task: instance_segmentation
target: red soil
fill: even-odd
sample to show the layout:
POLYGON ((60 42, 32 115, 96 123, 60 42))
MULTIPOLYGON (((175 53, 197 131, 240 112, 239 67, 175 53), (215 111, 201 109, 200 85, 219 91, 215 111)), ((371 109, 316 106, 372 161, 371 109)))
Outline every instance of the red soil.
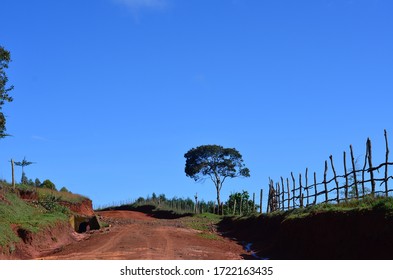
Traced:
POLYGON ((67 207, 72 211, 79 214, 79 215, 88 216, 93 216, 94 214, 94 212, 92 206, 92 201, 89 199, 85 199, 81 202, 83 203, 72 203, 61 201, 60 204, 67 207))
POLYGON ((109 228, 98 231, 82 234, 86 239, 72 244, 63 248, 58 252, 47 254, 42 254, 40 259, 56 259, 60 260, 69 259, 107 260, 116 259, 130 260, 135 259, 143 259, 147 260, 162 259, 172 260, 177 259, 195 260, 222 259, 239 259, 248 258, 249 254, 244 250, 242 246, 231 240, 218 235, 215 240, 207 239, 202 236, 200 231, 195 230, 185 227, 181 219, 174 219, 170 220, 154 218, 143 213, 131 211, 107 211, 103 212, 98 212, 99 217, 103 220, 112 224, 109 228))

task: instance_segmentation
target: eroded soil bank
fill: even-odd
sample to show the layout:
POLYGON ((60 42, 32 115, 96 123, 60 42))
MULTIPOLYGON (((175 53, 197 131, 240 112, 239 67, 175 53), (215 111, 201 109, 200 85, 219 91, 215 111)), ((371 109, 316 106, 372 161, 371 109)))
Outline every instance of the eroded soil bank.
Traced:
POLYGON ((40 256, 54 253, 61 250, 68 245, 79 241, 85 238, 83 235, 78 234, 73 230, 68 222, 60 222, 37 233, 33 233, 24 229, 16 228, 14 229, 20 239, 20 241, 5 248, 0 248, 0 260, 23 260, 39 258, 40 256))
POLYGON ((225 218, 219 225, 219 230, 228 236, 233 237, 245 243, 252 243, 252 247, 260 257, 272 259, 307 259, 318 260, 369 259, 373 260, 384 259, 393 259, 393 217, 382 211, 365 211, 330 212, 309 214, 308 216, 288 219, 281 216, 261 216, 249 218, 225 218))

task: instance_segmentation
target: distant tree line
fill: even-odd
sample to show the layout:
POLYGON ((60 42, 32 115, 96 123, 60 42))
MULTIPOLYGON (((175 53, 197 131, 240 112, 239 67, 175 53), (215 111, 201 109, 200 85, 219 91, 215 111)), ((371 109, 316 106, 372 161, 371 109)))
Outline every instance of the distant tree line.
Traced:
POLYGON ((25 175, 24 179, 22 176, 22 180, 21 185, 39 188, 44 188, 62 192, 66 192, 71 193, 67 188, 68 187, 63 187, 58 190, 56 186, 51 180, 47 179, 45 179, 42 183, 39 178, 37 178, 33 181, 34 180, 27 178, 25 175))
MULTIPOLYGON (((160 209, 173 211, 183 213, 217 213, 217 203, 214 201, 203 201, 205 200, 198 201, 197 196, 193 199, 189 198, 182 198, 174 197, 169 199, 163 194, 158 195, 153 192, 151 196, 149 194, 146 198, 140 197, 134 201, 134 205, 138 206, 147 205, 153 205, 160 209)), ((253 213, 256 213, 260 206, 255 204, 253 200, 250 199, 248 192, 243 190, 242 192, 236 192, 230 195, 227 201, 222 204, 222 212, 219 214, 230 215, 249 215, 253 213)))

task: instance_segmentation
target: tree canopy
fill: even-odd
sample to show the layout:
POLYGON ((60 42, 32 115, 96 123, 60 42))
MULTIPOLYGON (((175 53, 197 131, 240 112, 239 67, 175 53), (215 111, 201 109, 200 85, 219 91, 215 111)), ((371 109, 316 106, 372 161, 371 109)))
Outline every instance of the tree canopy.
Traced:
POLYGON ((56 188, 55 184, 48 179, 47 179, 45 180, 44 180, 40 187, 49 189, 54 190, 56 190, 56 188))
POLYGON ((7 87, 8 78, 4 70, 8 68, 8 65, 11 60, 10 52, 5 49, 1 46, 0 47, 0 138, 3 138, 8 135, 5 133, 6 129, 6 120, 4 115, 2 111, 3 105, 7 102, 12 102, 13 98, 9 95, 9 91, 13 90, 13 86, 7 87))
POLYGON ((193 178, 196 182, 209 177, 215 185, 217 193, 217 202, 219 206, 221 204, 220 197, 220 192, 223 184, 226 178, 245 177, 250 177, 250 170, 244 166, 242 156, 235 148, 227 148, 217 145, 202 145, 188 151, 184 156, 186 159, 185 172, 187 177, 193 178))

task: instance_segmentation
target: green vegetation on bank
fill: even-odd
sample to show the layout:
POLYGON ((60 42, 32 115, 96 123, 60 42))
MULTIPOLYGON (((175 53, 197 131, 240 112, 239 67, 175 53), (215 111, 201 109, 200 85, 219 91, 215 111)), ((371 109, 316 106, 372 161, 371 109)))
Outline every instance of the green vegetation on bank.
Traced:
POLYGON ((60 202, 77 203, 83 201, 85 197, 67 192, 59 192, 45 188, 37 188, 25 185, 17 185, 14 190, 7 182, 1 182, 0 189, 0 247, 4 248, 13 248, 12 244, 20 240, 17 234, 18 229, 36 233, 43 229, 54 225, 59 222, 67 221, 71 213, 68 208, 60 204, 60 202), (24 200, 19 197, 23 194, 32 196, 32 199, 24 200))
POLYGON ((390 216, 393 215, 393 197, 372 197, 371 195, 361 199, 351 199, 346 202, 342 202, 338 204, 328 203, 323 203, 303 208, 297 208, 292 210, 286 211, 277 211, 269 214, 266 216, 282 216, 286 219, 291 219, 307 217, 313 215, 320 213, 333 212, 341 213, 353 211, 367 211, 384 212, 385 214, 390 216))
POLYGON ((218 238, 217 234, 215 233, 217 224, 222 220, 222 216, 210 213, 205 213, 203 214, 196 214, 190 217, 188 217, 184 218, 184 222, 187 227, 200 231, 199 235, 204 238, 206 239, 217 240, 218 238))
POLYGON ((55 189, 43 187, 34 187, 30 185, 26 185, 22 184, 20 185, 16 185, 16 187, 20 190, 32 192, 37 194, 39 198, 39 199, 43 199, 53 197, 50 199, 54 199, 57 201, 62 201, 72 203, 79 203, 88 198, 86 197, 78 194, 74 194, 68 191, 61 191, 63 190, 58 191, 55 189))
POLYGON ((23 229, 35 233, 43 228, 54 224, 59 221, 64 221, 68 219, 65 209, 60 207, 52 210, 48 210, 39 203, 33 204, 28 203, 19 198, 16 193, 9 192, 5 192, 4 201, 0 202, 0 246, 4 246, 12 242, 16 242, 19 240, 12 228, 23 229))

